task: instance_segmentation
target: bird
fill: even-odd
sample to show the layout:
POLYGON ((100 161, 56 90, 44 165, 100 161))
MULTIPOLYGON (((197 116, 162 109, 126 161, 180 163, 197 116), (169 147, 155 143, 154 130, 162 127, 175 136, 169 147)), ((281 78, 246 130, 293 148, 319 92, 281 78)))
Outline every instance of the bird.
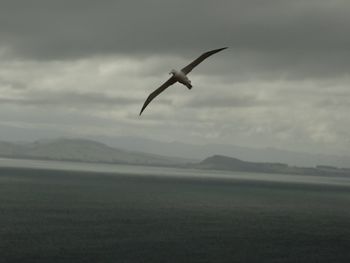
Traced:
POLYGON ((215 49, 204 53, 194 60, 189 64, 180 70, 179 71, 174 69, 171 70, 169 74, 173 75, 158 88, 155 90, 149 95, 144 103, 142 108, 139 114, 141 116, 142 113, 150 102, 157 96, 170 86, 178 82, 186 86, 189 90, 193 87, 187 75, 189 73, 197 66, 207 58, 212 55, 228 48, 229 47, 225 47, 223 48, 215 49))

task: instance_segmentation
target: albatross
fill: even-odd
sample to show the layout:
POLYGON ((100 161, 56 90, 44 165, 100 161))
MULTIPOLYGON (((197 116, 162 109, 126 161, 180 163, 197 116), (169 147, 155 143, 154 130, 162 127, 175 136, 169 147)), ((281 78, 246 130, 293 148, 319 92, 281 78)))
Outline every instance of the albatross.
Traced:
POLYGON ((172 76, 158 88, 149 95, 144 103, 144 104, 139 114, 140 116, 147 106, 153 99, 170 86, 178 82, 184 85, 189 89, 193 88, 191 82, 187 76, 187 74, 191 72, 194 68, 207 58, 212 55, 221 51, 225 49, 227 49, 227 47, 223 47, 225 48, 221 48, 209 51, 206 52, 201 55, 179 71, 172 69, 169 74, 172 74, 172 76))

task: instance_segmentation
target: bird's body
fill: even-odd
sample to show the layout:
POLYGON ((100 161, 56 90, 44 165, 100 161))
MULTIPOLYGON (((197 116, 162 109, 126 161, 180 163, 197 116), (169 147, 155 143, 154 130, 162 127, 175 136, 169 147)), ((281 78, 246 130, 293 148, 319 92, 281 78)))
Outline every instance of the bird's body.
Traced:
POLYGON ((187 87, 189 89, 193 88, 191 82, 187 76, 187 74, 191 72, 194 68, 204 60, 210 56, 214 54, 227 48, 227 47, 223 48, 222 48, 209 51, 204 53, 185 67, 178 71, 173 69, 169 74, 172 74, 172 77, 171 77, 157 89, 150 94, 146 100, 140 112, 140 116, 144 110, 151 101, 162 92, 167 88, 177 82, 181 83, 187 87))
POLYGON ((184 85, 189 89, 193 88, 192 87, 191 82, 184 72, 175 70, 176 69, 172 69, 170 73, 168 74, 173 74, 173 77, 180 83, 184 85))

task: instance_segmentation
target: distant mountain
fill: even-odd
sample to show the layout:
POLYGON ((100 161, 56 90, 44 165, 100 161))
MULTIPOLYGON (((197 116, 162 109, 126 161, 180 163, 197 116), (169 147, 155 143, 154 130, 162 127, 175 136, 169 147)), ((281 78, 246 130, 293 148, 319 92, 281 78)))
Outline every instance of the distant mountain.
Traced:
POLYGON ((275 173, 286 174, 309 175, 339 175, 350 176, 350 169, 342 169, 330 166, 303 167, 289 166, 287 164, 279 163, 269 163, 247 162, 231 157, 219 155, 215 155, 205 159, 199 163, 192 166, 200 169, 227 170, 232 171, 239 171, 259 173, 275 173))
POLYGON ((60 138, 62 139, 44 140, 39 140, 34 142, 26 143, 0 142, 0 157, 47 160, 70 161, 125 164, 140 165, 165 166, 191 168, 237 171, 290 174, 327 175, 350 175, 350 169, 342 168, 326 165, 319 165, 315 167, 305 167, 289 166, 288 164, 276 162, 253 162, 243 161, 239 159, 222 155, 214 155, 203 160, 194 162, 189 159, 165 156, 134 151, 129 151, 118 148, 114 148, 102 143, 91 140, 60 138))
POLYGON ((228 144, 200 144, 177 142, 164 142, 137 137, 123 136, 124 137, 102 138, 108 145, 112 145, 136 151, 140 151, 169 156, 180 156, 184 158, 189 158, 199 160, 203 159, 214 154, 218 154, 228 156, 234 156, 237 158, 253 162, 271 162, 286 163, 293 166, 309 166, 324 165, 340 167, 346 167, 350 168, 350 157, 348 156, 335 155, 323 153, 318 154, 312 153, 284 150, 273 148, 261 148, 245 147, 228 144))
POLYGON ((214 156, 207 158, 198 164, 203 168, 209 169, 230 170, 240 171, 261 172, 269 172, 284 169, 289 166, 287 164, 275 163, 264 163, 248 162, 240 160, 235 158, 224 156, 218 155, 214 155, 214 156))
POLYGON ((17 158, 42 159, 53 160, 64 160, 73 161, 92 162, 115 163, 132 164, 155 165, 177 165, 190 162, 188 160, 181 158, 176 158, 138 152, 134 152, 110 147, 102 143, 94 141, 82 139, 70 139, 62 138, 64 139, 45 140, 41 140, 30 143, 22 143, 0 142, 0 157, 17 158))

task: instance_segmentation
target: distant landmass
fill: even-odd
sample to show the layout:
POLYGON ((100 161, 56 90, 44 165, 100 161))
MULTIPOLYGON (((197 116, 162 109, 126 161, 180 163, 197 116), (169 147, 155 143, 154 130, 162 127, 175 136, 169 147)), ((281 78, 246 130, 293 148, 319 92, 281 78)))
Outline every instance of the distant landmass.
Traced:
POLYGON ((38 159, 47 160, 69 161, 92 162, 111 163, 128 164, 151 165, 178 165, 191 162, 190 160, 180 158, 163 156, 139 152, 127 151, 127 150, 110 147, 102 143, 94 141, 82 139, 70 139, 62 138, 64 139, 45 140, 41 140, 29 143, 0 142, 0 157, 13 158, 38 159))
POLYGON ((207 158, 199 163, 194 165, 196 168, 205 169, 239 171, 261 173, 274 173, 285 174, 308 175, 339 175, 350 176, 350 169, 346 168, 339 168, 331 166, 319 165, 315 167, 304 167, 288 166, 287 164, 279 163, 266 163, 248 162, 240 160, 235 158, 224 156, 218 155, 214 155, 214 156, 207 158))
POLYGON ((83 139, 75 139, 61 138, 63 139, 43 140, 27 143, 0 142, 0 157, 7 158, 14 158, 47 160, 68 161, 120 164, 163 166, 202 169, 223 170, 262 173, 296 174, 301 175, 350 175, 350 168, 342 168, 326 165, 318 165, 314 167, 299 167, 277 162, 273 163, 265 162, 255 162, 243 161, 239 159, 222 155, 214 155, 201 161, 194 161, 191 159, 165 156, 141 152, 132 151, 111 147, 99 142, 83 139))
POLYGON ((106 137, 92 138, 92 139, 105 142, 108 145, 127 149, 133 151, 138 151, 168 156, 180 156, 184 158, 188 158, 195 159, 199 161, 211 155, 216 154, 227 156, 233 156, 239 159, 254 162, 270 162, 285 163, 291 166, 312 167, 319 165, 323 165, 339 167, 345 167, 350 168, 350 156, 331 154, 325 152, 321 153, 313 153, 280 149, 270 147, 262 148, 245 147, 231 144, 220 144, 206 143, 202 144, 186 143, 176 141, 172 142, 167 142, 131 136, 116 136, 112 137, 106 137))

